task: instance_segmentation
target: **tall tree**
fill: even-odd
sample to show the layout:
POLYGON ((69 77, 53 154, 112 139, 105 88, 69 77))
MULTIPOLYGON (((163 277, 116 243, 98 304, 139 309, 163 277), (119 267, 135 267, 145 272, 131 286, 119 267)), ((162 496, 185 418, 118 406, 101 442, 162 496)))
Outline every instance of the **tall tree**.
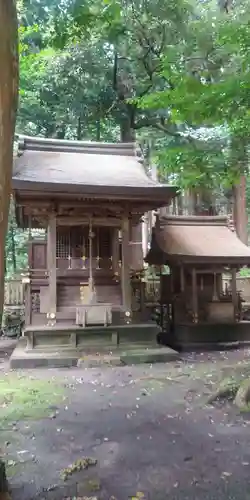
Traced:
MULTIPOLYGON (((172 152, 172 169, 178 176, 193 185, 214 188, 218 182, 226 187, 239 186, 234 189, 237 200, 242 189, 239 177, 248 171, 249 123, 249 44, 250 36, 249 27, 250 11, 248 1, 240 2, 231 10, 225 8, 219 11, 212 2, 206 2, 205 8, 199 7, 198 16, 189 22, 188 38, 164 56, 163 74, 171 80, 172 88, 159 89, 155 92, 142 98, 142 107, 156 110, 168 109, 171 120, 182 133, 182 143, 178 155, 176 150, 172 152), (217 145, 215 149, 215 138, 217 145)), ((237 209, 236 219, 242 210, 237 209)))
POLYGON ((9 205, 11 188, 12 169, 13 159, 13 147, 18 91, 18 37, 16 8, 14 0, 0 0, 0 59, 1 63, 0 80, 0 316, 2 315, 2 311, 4 296, 4 258, 5 240, 8 222, 9 205))
POLYGON ((134 139, 136 131, 144 127, 156 127, 161 128, 167 122, 165 113, 142 112, 134 100, 143 96, 151 91, 168 87, 172 83, 161 74, 162 62, 165 51, 174 44, 179 44, 185 37, 187 24, 193 9, 190 2, 183 0, 157 0, 153 2, 149 0, 132 0, 128 2, 121 0, 84 0, 72 0, 69 9, 62 9, 54 24, 55 40, 59 46, 64 48, 69 44, 80 40, 83 44, 96 43, 101 43, 105 53, 105 57, 112 58, 112 72, 108 77, 108 87, 112 96, 112 104, 109 108, 109 113, 115 120, 120 129, 121 140, 126 142, 134 139))

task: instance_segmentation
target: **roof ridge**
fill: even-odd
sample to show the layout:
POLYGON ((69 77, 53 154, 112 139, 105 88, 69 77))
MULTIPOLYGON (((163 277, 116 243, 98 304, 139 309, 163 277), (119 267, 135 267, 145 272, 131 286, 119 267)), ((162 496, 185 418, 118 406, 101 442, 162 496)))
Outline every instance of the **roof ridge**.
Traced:
POLYGON ((159 222, 161 227, 169 225, 183 226, 187 225, 198 226, 202 225, 203 226, 223 226, 228 227, 228 217, 223 215, 214 216, 198 215, 168 215, 160 218, 159 222))
POLYGON ((63 152, 93 154, 110 154, 122 156, 128 156, 141 157, 141 153, 135 142, 131 143, 108 143, 102 142, 82 141, 59 139, 26 136, 24 135, 18 135, 18 148, 21 153, 23 150, 50 152, 63 152))

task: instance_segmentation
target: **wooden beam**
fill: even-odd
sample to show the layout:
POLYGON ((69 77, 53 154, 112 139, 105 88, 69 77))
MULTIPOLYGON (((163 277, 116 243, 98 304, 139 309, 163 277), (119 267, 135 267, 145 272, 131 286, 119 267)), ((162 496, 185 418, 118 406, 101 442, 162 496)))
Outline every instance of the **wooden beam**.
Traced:
POLYGON ((51 213, 48 220, 47 237, 47 265, 49 281, 49 288, 48 293, 49 297, 48 304, 48 314, 56 315, 53 321, 56 320, 57 302, 57 276, 56 266, 57 268, 56 261, 56 230, 57 222, 55 213, 51 213))
POLYGON ((131 295, 130 272, 130 259, 129 236, 129 221, 128 217, 124 217, 122 221, 122 296, 123 306, 125 311, 131 311, 132 299, 131 295))
POLYGON ((193 317, 194 323, 198 323, 198 303, 197 286, 197 282, 196 269, 194 268, 192 268, 192 295, 193 313, 193 317))
MULTIPOLYGON (((78 225, 84 225, 88 226, 89 224, 89 217, 85 216, 81 217, 72 217, 68 216, 62 217, 58 216, 60 217, 57 217, 57 225, 73 226, 78 225)), ((105 218, 94 217, 92 218, 93 224, 93 226, 97 225, 98 226, 109 226, 120 227, 121 223, 121 218, 112 218, 114 217, 105 218)))
POLYGON ((37 192, 34 197, 34 191, 28 191, 16 192, 15 190, 15 194, 18 198, 18 204, 25 207, 29 206, 38 207, 44 207, 50 210, 55 204, 58 208, 62 207, 69 208, 80 208, 87 209, 92 207, 97 208, 104 207, 109 210, 119 210, 124 213, 129 212, 134 213, 138 213, 142 215, 150 210, 155 210, 155 199, 149 200, 147 198, 141 199, 135 199, 131 198, 129 201, 122 198, 114 200, 111 195, 112 200, 108 200, 107 196, 100 199, 100 197, 82 197, 77 194, 73 194, 65 193, 63 196, 59 193, 49 193, 42 191, 37 192))

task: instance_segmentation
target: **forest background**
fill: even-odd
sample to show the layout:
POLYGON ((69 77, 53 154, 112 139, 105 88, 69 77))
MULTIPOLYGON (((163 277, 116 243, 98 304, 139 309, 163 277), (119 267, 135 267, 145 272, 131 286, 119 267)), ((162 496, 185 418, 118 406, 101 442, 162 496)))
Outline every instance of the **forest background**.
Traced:
MULTIPOLYGON (((236 217, 243 217, 243 227, 247 223, 245 213, 250 213, 249 151, 250 109, 250 7, 249 1, 204 0, 92 0, 18 0, 20 67, 20 94, 16 130, 17 134, 83 140, 128 142, 136 139, 141 146, 150 175, 153 165, 161 181, 177 184, 182 192, 191 195, 183 198, 178 210, 209 211, 212 207, 216 214, 236 210, 236 217)), ((6 241, 5 257, 7 277, 27 266, 28 231, 17 229, 13 200, 10 206, 9 225, 6 241)))

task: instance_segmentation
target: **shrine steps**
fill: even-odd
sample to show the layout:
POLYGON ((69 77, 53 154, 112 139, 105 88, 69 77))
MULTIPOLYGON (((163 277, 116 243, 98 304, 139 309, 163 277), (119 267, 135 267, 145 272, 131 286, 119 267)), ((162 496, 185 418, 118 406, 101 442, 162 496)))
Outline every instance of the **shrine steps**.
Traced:
MULTIPOLYGON (((10 359, 10 365, 12 369, 38 368, 45 367, 56 368, 77 366, 118 365, 116 366, 144 363, 167 362, 179 359, 179 355, 174 349, 163 346, 159 346, 156 342, 156 336, 157 328, 155 324, 143 325, 122 325, 119 331, 119 327, 115 327, 100 328, 96 327, 82 328, 72 328, 72 326, 43 330, 38 328, 32 330, 32 334, 36 334, 33 340, 33 348, 27 348, 32 344, 27 343, 25 337, 21 338, 10 359), (119 332, 119 342, 117 342, 117 334, 119 332)), ((26 334, 30 334, 29 330, 26 334)))
POLYGON ((23 346, 18 344, 10 359, 10 368, 12 369, 56 368, 87 367, 89 368, 97 366, 119 366, 143 364, 163 363, 175 361, 180 359, 178 352, 166 347, 160 347, 150 348, 141 346, 137 349, 122 351, 118 349, 111 353, 86 353, 66 350, 50 351, 35 351, 27 352, 23 346))

